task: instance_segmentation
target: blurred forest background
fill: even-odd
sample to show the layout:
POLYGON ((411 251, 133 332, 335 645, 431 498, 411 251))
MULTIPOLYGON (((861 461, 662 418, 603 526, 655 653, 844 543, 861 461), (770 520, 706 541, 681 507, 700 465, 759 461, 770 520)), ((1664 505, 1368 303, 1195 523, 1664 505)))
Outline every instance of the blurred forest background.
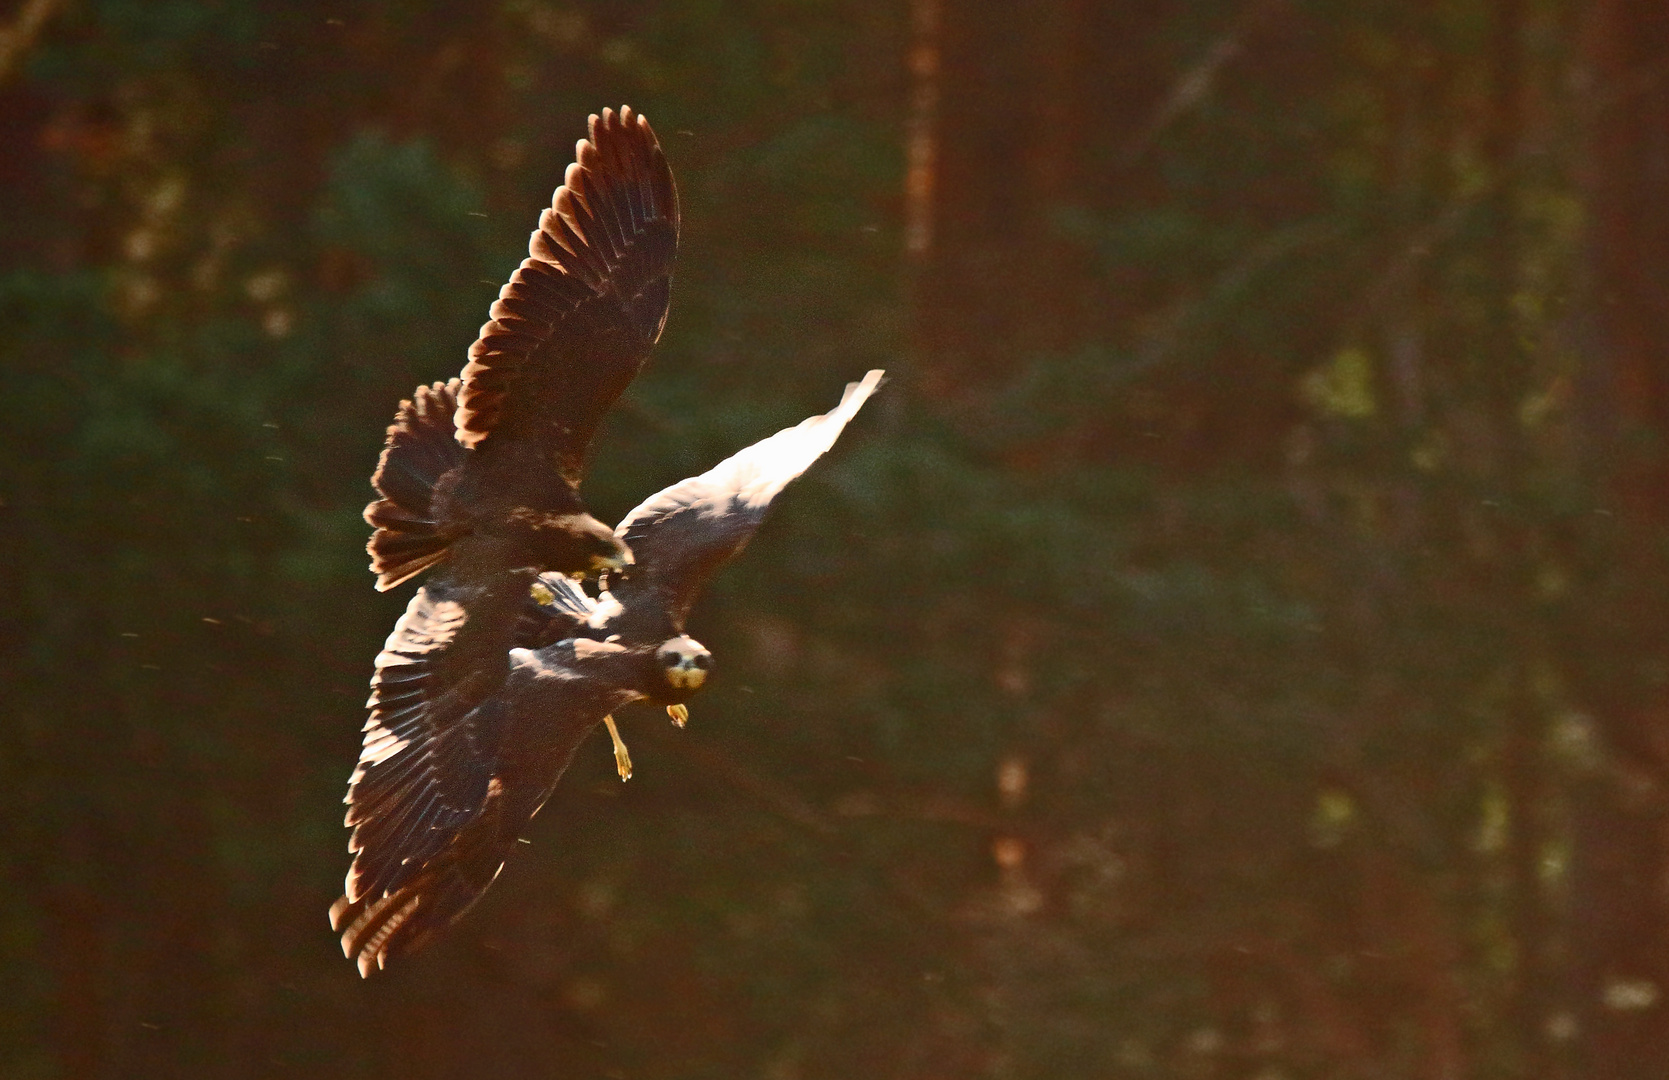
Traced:
POLYGON ((1669 1063, 1669 15, 1663 0, 651 0, 12 0, 0 20, 0 706, 0 1075, 10 1078, 221 1077, 1039 1078, 1661 1078, 1669 1063), (587 497, 602 517, 835 400, 844 381, 882 365, 893 381, 710 592, 691 626, 720 662, 684 733, 647 709, 621 718, 639 773, 623 786, 596 736, 487 900, 426 955, 361 984, 325 920, 347 864, 340 798, 357 750, 371 660, 407 596, 372 592, 360 513, 385 424, 415 384, 452 375, 583 132, 586 113, 628 101, 656 123, 684 197, 685 241, 663 344, 606 429, 587 497))

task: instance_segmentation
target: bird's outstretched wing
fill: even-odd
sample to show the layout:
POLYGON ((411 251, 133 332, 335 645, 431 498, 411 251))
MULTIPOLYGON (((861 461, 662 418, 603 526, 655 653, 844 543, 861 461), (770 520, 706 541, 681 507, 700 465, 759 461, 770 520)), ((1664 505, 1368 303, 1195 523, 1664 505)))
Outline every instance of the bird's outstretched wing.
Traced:
POLYGON ((501 440, 532 440, 571 483, 578 484, 588 447, 602 417, 635 376, 665 324, 679 229, 679 210, 672 173, 646 119, 626 107, 590 117, 588 139, 578 142, 576 156, 530 239, 529 256, 504 286, 469 354, 455 418, 457 440, 467 447, 489 447, 501 440))
POLYGON ((495 778, 489 781, 479 813, 445 831, 445 845, 426 860, 412 863, 412 870, 399 885, 386 892, 363 895, 352 901, 344 894, 330 909, 331 927, 340 932, 344 955, 355 961, 362 978, 385 966, 390 958, 418 951, 438 933, 467 912, 497 877, 510 848, 514 846, 514 830, 526 821, 511 821, 501 782, 495 778))
MULTIPOLYGON (((524 826, 545 802, 585 736, 610 712, 637 694, 607 678, 587 675, 570 641, 536 651, 518 648, 509 654, 511 674, 500 680, 491 695, 458 717, 445 701, 427 700, 421 692, 436 650, 443 651, 460 615, 430 582, 418 595, 380 658, 366 747, 348 795, 357 856, 343 895, 330 910, 332 927, 342 933, 342 949, 365 976, 398 955, 415 952, 469 909, 495 880, 524 826)), ((621 647, 591 643, 592 651, 621 651, 621 647)))
POLYGON ((848 384, 840 403, 830 412, 812 417, 744 449, 708 471, 664 489, 631 511, 614 532, 633 549, 636 564, 623 579, 609 578, 608 589, 628 620, 665 620, 658 626, 633 627, 633 633, 681 633, 689 609, 703 583, 726 561, 738 554, 757 530, 775 497, 828 450, 880 383, 884 372, 872 369, 860 382, 848 384))
POLYGON ((348 903, 397 891, 447 846, 454 833, 485 810, 503 736, 502 712, 492 698, 503 681, 506 663, 467 665, 468 630, 474 591, 443 577, 430 581, 414 596, 376 659, 362 753, 348 786, 346 824, 354 829, 349 848, 356 855, 344 884, 348 903))

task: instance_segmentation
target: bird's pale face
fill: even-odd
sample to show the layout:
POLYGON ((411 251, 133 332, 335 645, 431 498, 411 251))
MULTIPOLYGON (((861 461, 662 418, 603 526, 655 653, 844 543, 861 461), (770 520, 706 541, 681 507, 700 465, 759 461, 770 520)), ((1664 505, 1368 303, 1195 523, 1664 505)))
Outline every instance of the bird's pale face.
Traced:
POLYGON ((671 698, 681 700, 693 693, 703 685, 712 666, 712 657, 706 647, 685 635, 666 640, 657 651, 656 658, 671 698))

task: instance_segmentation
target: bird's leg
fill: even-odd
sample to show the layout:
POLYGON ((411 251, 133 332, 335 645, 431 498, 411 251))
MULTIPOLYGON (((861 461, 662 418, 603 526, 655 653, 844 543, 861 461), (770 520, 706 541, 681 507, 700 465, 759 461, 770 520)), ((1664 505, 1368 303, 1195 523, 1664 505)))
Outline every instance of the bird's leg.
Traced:
POLYGON ((632 777, 632 765, 627 748, 619 734, 613 716, 609 715, 603 719, 611 738, 618 772, 623 783, 632 777))
POLYGON ((669 716, 677 727, 682 728, 686 725, 690 713, 684 704, 675 704, 667 706, 666 710, 669 716))

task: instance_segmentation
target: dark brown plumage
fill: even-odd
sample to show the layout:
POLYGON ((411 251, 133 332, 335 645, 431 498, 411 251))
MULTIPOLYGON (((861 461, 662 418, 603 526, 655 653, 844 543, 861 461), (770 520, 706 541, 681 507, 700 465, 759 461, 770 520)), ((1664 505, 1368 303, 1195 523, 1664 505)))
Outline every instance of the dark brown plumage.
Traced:
POLYGON ((503 590, 441 574, 419 590, 378 657, 363 752, 347 795, 353 865, 330 918, 363 976, 398 956, 416 951, 468 910, 495 878, 527 822, 547 799, 586 735, 612 712, 635 700, 679 708, 704 682, 713 662, 707 650, 684 633, 684 619, 706 579, 746 546, 777 495, 829 448, 881 381, 878 370, 848 387, 838 407, 754 444, 707 471, 663 490, 634 509, 616 529, 640 554, 632 568, 611 573, 607 590, 594 600, 564 575, 543 574, 535 602, 526 579, 503 590), (469 638, 471 624, 481 618, 514 624, 514 645, 493 658, 469 638))
POLYGON ((528 255, 495 300, 459 379, 420 388, 395 416, 373 482, 380 497, 366 508, 365 519, 376 528, 368 547, 379 590, 390 588, 442 561, 498 560, 502 566, 583 574, 623 564, 630 552, 584 508, 578 490, 591 442, 603 417, 643 366, 666 321, 679 227, 676 190, 666 159, 647 121, 628 107, 590 117, 589 138, 577 143, 576 158, 530 238, 528 255), (484 537, 486 542, 461 551, 471 537, 484 537))
POLYGON ((590 117, 589 132, 529 241, 529 255, 498 294, 460 377, 420 388, 399 408, 372 481, 378 495, 364 513, 374 532, 367 549, 381 590, 433 569, 432 578, 412 601, 376 663, 367 748, 349 786, 354 860, 343 904, 357 912, 367 897, 378 897, 357 932, 361 936, 411 942, 420 927, 461 912, 497 870, 450 840, 464 825, 491 833, 493 821, 525 822, 542 782, 502 759, 502 746, 545 746, 546 733, 521 734, 498 699, 525 616, 529 588, 539 573, 588 574, 630 565, 630 548, 584 508, 578 490, 591 442, 602 418, 642 367, 665 324, 678 236, 677 197, 669 167, 647 120, 625 108, 590 117))

